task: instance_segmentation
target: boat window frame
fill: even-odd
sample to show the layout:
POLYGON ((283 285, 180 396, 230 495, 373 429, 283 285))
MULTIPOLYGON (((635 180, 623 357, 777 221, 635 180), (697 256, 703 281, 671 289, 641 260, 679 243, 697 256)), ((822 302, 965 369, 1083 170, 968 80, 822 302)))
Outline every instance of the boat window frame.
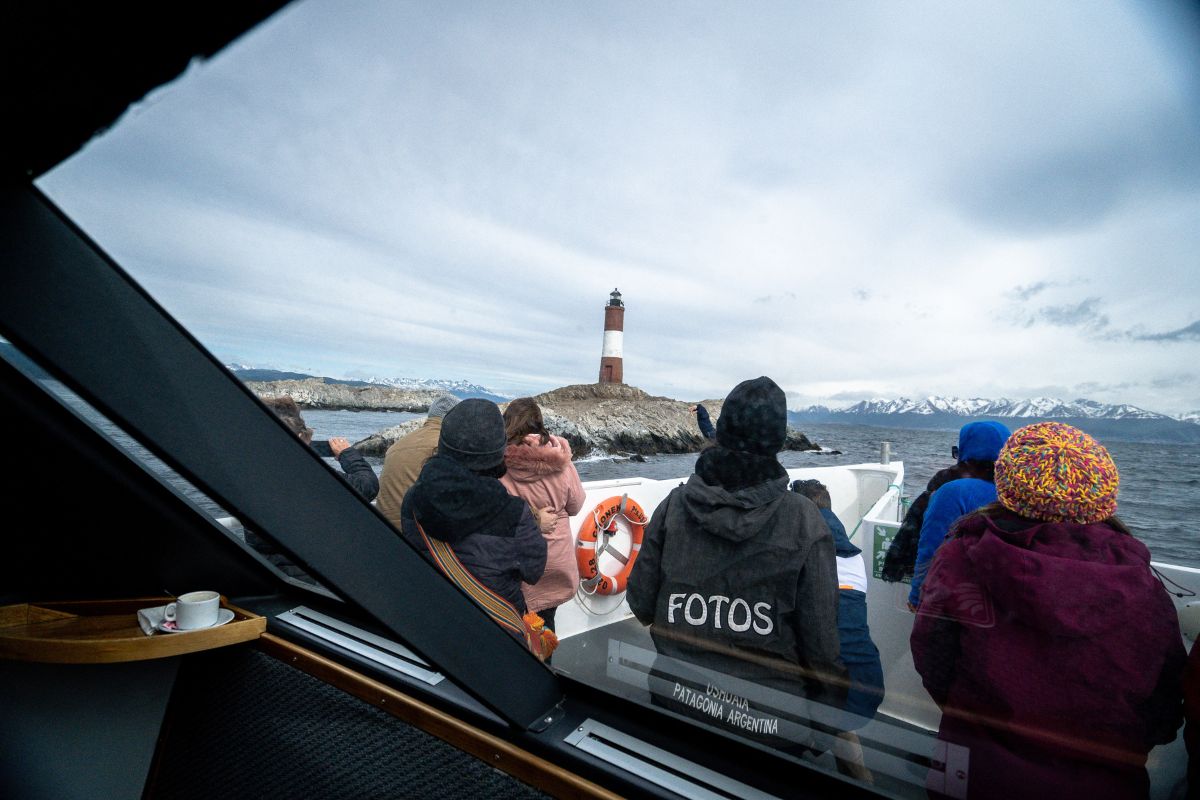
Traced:
POLYGON ((214 501, 151 453, 131 436, 79 396, 54 378, 14 345, 0 339, 5 346, 0 349, 0 381, 19 382, 26 380, 35 387, 38 398, 52 404, 73 420, 76 431, 72 438, 76 442, 84 435, 104 443, 94 447, 114 450, 149 482, 154 484, 175 498, 194 514, 252 558, 275 578, 296 589, 316 595, 327 601, 341 602, 340 598, 324 586, 289 575, 246 540, 244 525, 223 508, 220 516, 202 507, 185 492, 185 488, 202 496, 216 507, 214 501), (130 439, 134 447, 115 438, 103 425, 114 427, 130 439), (242 528, 239 534, 234 528, 242 528))
POLYGON ((283 425, 274 414, 31 182, 0 188, 0 224, 5 228, 0 250, 8 290, 0 293, 0 334, 212 499, 301 559, 313 576, 432 663, 512 725, 523 728, 539 725, 564 696, 557 677, 487 616, 396 533, 392 525, 283 425), (412 615, 437 607, 440 624, 411 624, 412 615))

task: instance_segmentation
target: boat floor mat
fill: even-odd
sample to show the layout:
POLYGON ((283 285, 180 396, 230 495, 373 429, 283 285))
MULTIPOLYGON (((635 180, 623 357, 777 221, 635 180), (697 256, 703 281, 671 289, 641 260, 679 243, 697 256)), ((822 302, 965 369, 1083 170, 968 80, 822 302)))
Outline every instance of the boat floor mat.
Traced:
POLYGON ((250 648, 234 647, 188 657, 180 669, 145 796, 170 800, 225 798, 407 798, 435 800, 456 797, 482 797, 533 800, 548 796, 436 738, 306 674, 250 648))

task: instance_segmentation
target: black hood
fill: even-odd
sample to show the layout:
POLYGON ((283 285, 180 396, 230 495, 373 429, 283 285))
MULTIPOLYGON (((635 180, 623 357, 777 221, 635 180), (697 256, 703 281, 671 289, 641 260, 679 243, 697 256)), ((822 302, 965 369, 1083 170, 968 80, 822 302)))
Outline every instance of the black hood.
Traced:
POLYGON ((693 475, 684 488, 685 512, 693 524, 706 533, 733 541, 742 541, 761 533, 778 510, 778 503, 789 493, 786 473, 781 477, 732 491, 723 487, 709 484, 698 475, 693 475))
POLYGON ((696 474, 709 485, 722 487, 730 491, 734 491, 777 479, 787 477, 787 472, 773 455, 761 455, 733 450, 718 444, 704 450, 696 462, 695 469, 696 474))
POLYGON ((478 475, 453 459, 439 455, 429 459, 424 466, 417 481, 409 491, 412 513, 428 535, 452 544, 471 534, 480 532, 495 535, 512 535, 526 506, 525 501, 510 495, 497 479, 478 475))

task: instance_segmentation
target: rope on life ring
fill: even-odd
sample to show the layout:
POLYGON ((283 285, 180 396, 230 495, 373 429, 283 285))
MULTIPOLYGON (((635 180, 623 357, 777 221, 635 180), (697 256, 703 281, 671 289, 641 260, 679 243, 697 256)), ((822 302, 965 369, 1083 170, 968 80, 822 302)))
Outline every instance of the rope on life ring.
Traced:
POLYGON ((640 550, 647 518, 641 506, 626 495, 611 497, 599 503, 585 519, 576 543, 576 557, 581 579, 580 587, 586 594, 616 595, 627 589, 628 579, 640 550), (623 518, 629 523, 632 542, 629 554, 622 553, 610 545, 611 538, 618 532, 617 518, 623 518), (623 565, 615 575, 604 574, 599 568, 599 557, 605 551, 623 565))

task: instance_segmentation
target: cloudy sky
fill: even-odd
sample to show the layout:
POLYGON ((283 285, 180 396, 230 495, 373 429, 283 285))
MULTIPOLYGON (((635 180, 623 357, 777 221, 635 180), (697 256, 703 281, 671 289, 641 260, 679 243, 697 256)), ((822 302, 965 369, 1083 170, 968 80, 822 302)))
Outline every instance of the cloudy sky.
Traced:
POLYGON ((739 380, 767 373, 788 390, 791 406, 930 394, 1018 398, 1042 395, 1131 403, 1166 414, 1200 409, 1200 63, 1196 21, 1122 2, 837 3, 577 2, 347 3, 309 0, 293 6, 153 95, 38 184, 215 353, 226 361, 335 375, 464 378, 512 395, 596 380, 607 292, 618 286, 626 298, 625 378, 648 391, 685 399, 721 396, 739 380))

